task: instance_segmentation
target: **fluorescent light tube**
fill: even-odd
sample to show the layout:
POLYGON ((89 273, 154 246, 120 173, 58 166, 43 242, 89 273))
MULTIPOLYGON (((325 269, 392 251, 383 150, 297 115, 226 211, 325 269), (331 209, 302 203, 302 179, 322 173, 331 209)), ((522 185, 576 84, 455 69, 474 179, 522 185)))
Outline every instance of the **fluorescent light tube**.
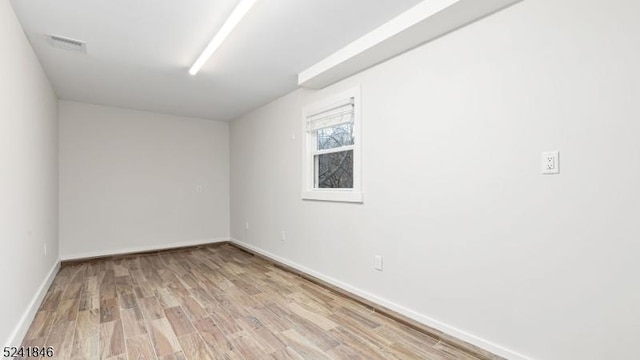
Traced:
POLYGON ((204 50, 190 68, 189 73, 192 75, 196 75, 212 55, 223 42, 252 7, 255 4, 256 0, 241 0, 239 4, 234 9, 229 17, 204 50))

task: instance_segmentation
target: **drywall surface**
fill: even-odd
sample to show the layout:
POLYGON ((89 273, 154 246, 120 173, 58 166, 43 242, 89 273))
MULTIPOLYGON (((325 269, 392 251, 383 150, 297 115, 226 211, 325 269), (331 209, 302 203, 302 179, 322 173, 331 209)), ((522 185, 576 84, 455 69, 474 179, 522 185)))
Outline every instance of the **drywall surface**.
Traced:
POLYGON ((37 296, 39 289, 58 260, 58 212, 57 99, 8 1, 2 1, 0 5, 0 46, 2 53, 0 60, 0 250, 2 256, 0 263, 0 282, 2 289, 0 312, 0 338, 4 345, 19 346, 26 329, 23 325, 31 322, 33 314, 31 304, 37 296))
POLYGON ((638 221, 640 210, 640 24, 637 20, 640 3, 628 1, 527 0, 321 91, 298 90, 233 121, 230 129, 231 163, 231 235, 235 239, 374 296, 423 321, 464 334, 511 357, 554 360, 577 359, 636 359, 637 337, 640 332, 640 229, 638 221), (364 205, 307 201, 300 198, 302 175, 302 107, 359 84, 362 91, 364 205), (541 175, 541 152, 560 150, 560 175, 541 175), (373 255, 384 256, 384 272, 373 270, 373 255))
POLYGON ((229 239, 229 166, 228 123, 174 116, 64 101, 60 101, 60 234, 62 259, 74 258, 187 245, 229 239))

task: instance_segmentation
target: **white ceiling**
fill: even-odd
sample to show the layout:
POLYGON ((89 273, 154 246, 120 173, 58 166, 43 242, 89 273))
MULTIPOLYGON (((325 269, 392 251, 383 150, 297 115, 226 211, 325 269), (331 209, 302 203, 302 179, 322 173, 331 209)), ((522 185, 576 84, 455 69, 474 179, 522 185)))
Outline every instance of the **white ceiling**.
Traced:
POLYGON ((232 0, 11 0, 12 4, 58 96, 62 99, 227 121, 231 120, 296 88, 298 73, 420 2, 420 0, 260 0, 196 76, 189 76, 188 69, 239 1, 232 0), (51 47, 45 37, 46 33, 87 41, 87 54, 83 55, 51 47))

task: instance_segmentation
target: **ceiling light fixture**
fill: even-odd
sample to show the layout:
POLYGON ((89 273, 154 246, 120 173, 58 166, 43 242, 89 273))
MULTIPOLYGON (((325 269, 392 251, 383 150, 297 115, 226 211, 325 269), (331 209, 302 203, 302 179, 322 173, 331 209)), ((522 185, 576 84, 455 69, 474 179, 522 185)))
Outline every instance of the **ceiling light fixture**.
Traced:
POLYGON ((212 55, 252 7, 255 4, 256 0, 241 0, 239 4, 234 9, 229 17, 204 50, 190 68, 189 73, 192 75, 196 75, 212 55))

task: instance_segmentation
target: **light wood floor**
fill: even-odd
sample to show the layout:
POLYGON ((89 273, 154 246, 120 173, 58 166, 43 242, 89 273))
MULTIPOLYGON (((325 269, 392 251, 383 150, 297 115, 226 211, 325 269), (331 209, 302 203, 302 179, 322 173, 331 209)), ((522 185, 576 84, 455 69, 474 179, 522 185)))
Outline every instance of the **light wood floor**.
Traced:
POLYGON ((24 346, 55 346, 56 358, 89 359, 293 359, 476 359, 457 349, 372 311, 367 308, 229 245, 193 248, 184 250, 90 261, 64 266, 54 280, 25 338, 24 346))

